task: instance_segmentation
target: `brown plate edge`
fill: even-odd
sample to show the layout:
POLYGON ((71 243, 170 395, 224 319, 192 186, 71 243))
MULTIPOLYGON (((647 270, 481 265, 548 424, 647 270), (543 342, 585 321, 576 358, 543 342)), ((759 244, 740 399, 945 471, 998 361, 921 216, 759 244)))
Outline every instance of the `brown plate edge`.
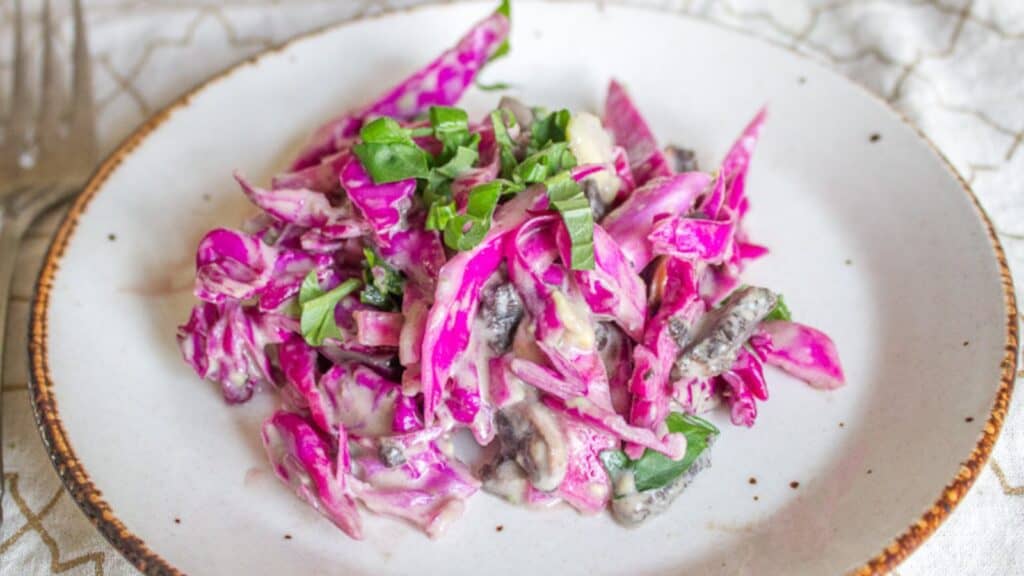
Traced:
MULTIPOLYGON (((53 396, 47 356, 47 313, 54 276, 80 217, 107 179, 126 157, 177 110, 188 105, 194 95, 235 72, 293 44, 355 23, 436 6, 436 2, 386 11, 371 15, 361 15, 299 35, 230 67, 191 89, 143 123, 102 162, 68 211, 47 251, 36 285, 29 322, 29 351, 30 361, 29 396, 42 440, 58 475, 73 499, 94 526, 135 567, 146 574, 184 574, 151 549, 125 526, 105 501, 79 461, 69 443, 53 396)), ((789 46, 702 18, 672 11, 673 16, 693 19, 772 44, 830 71, 882 104, 913 130, 947 167, 969 197, 986 229, 1000 270, 1006 318, 1006 334, 999 386, 992 409, 980 439, 953 479, 943 490, 936 502, 914 523, 874 557, 849 573, 858 576, 888 573, 922 544, 941 524, 963 498, 985 466, 997 440, 1007 413, 1016 375, 1018 342, 1017 308, 1014 287, 1007 260, 993 224, 970 187, 948 159, 921 130, 901 112, 862 86, 789 46)), ((664 13, 663 9, 640 6, 629 7, 664 13)))

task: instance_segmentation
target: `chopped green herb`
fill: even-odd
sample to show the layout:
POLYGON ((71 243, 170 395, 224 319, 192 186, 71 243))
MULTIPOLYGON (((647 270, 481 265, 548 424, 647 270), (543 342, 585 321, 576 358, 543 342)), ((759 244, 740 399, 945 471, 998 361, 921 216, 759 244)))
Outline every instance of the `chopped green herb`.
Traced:
POLYGON ((306 342, 312 346, 321 346, 327 338, 338 339, 343 336, 336 322, 334 313, 337 303, 360 287, 361 283, 358 279, 353 278, 343 282, 331 290, 326 292, 320 288, 315 269, 305 277, 300 289, 299 304, 301 309, 300 326, 301 332, 306 342))
POLYGON ((498 91, 507 90, 513 87, 511 84, 503 82, 496 82, 488 84, 482 83, 478 79, 473 82, 477 88, 483 91, 498 91))
POLYGON ((363 142, 373 144, 382 144, 411 143, 410 131, 401 127, 397 121, 389 117, 379 117, 363 126, 360 132, 360 136, 363 142))
POLYGON ((434 169, 435 172, 444 177, 449 179, 453 179, 457 178, 472 168, 478 159, 479 155, 476 149, 463 146, 458 146, 455 150, 451 158, 444 164, 434 169))
POLYGON ((490 117, 496 142, 498 143, 501 163, 500 174, 503 178, 511 178, 513 172, 516 167, 515 146, 508 132, 508 127, 515 124, 515 119, 513 115, 506 110, 496 110, 491 113, 490 117))
POLYGON ((535 109, 535 113, 539 113, 531 128, 531 133, 529 147, 529 151, 539 151, 551 142, 565 142, 567 138, 566 134, 568 125, 572 114, 566 109, 562 109, 549 113, 540 109, 535 109))
MULTIPOLYGON (((439 159, 445 163, 457 148, 468 145, 473 137, 469 132, 468 115, 466 111, 458 108, 439 106, 432 106, 429 111, 429 117, 435 138, 442 143, 444 150, 439 159)), ((477 146, 473 145, 474 152, 477 146)))
POLYGON ((360 302, 385 310, 398 310, 401 306, 401 301, 404 288, 404 280, 401 274, 390 266, 372 249, 364 248, 363 278, 364 282, 364 287, 360 294, 360 302))
POLYGON ((607 450, 602 452, 598 455, 609 474, 612 478, 617 477, 621 472, 630 468, 632 462, 628 456, 621 450, 607 450))
POLYGON ((542 182, 576 166, 576 161, 566 142, 550 143, 543 149, 533 153, 523 160, 513 171, 512 177, 514 181, 528 184, 542 182))
POLYGON ((591 207, 579 184, 573 180, 569 172, 565 171, 545 181, 550 204, 561 215, 571 240, 571 258, 570 267, 575 270, 589 270, 595 267, 593 241, 594 220, 591 207))
POLYGON ((507 18, 511 18, 511 0, 502 0, 499 6, 496 10, 496 13, 502 14, 507 18))
POLYGON ((428 155, 413 142, 410 131, 401 127, 395 120, 387 117, 380 117, 366 124, 360 131, 361 143, 354 146, 353 150, 376 185, 414 178, 425 178, 428 174, 428 155))
POLYGON ((615 477, 627 470, 633 472, 636 489, 640 492, 664 487, 686 472, 697 458, 707 449, 709 437, 720 432, 714 425, 696 416, 679 413, 671 413, 666 420, 667 427, 671 433, 681 433, 687 437, 687 452, 681 460, 675 461, 654 450, 647 449, 639 459, 633 461, 622 451, 604 451, 599 455, 610 476, 615 477))
POLYGON ((780 320, 791 321, 792 317, 791 313, 782 295, 780 293, 777 298, 777 303, 770 313, 764 318, 764 321, 775 321, 780 320))
POLYGON ((432 136, 434 135, 434 131, 433 127, 427 126, 423 126, 416 128, 410 129, 409 132, 410 137, 414 138, 418 138, 432 136))
POLYGON ((478 220, 489 220, 492 216, 502 191, 502 183, 495 181, 491 181, 477 186, 472 189, 469 195, 466 210, 466 214, 478 220))
POLYGON ((426 230, 444 230, 449 222, 457 215, 455 203, 452 201, 447 202, 435 201, 429 208, 425 226, 426 230))
MULTIPOLYGON (((444 233, 445 244, 450 248, 461 251, 468 250, 478 245, 490 228, 492 216, 503 191, 503 182, 496 180, 476 186, 470 192, 464 214, 456 214, 449 217, 445 224, 444 233)), ((443 218, 445 214, 438 217, 443 218)))
POLYGON ((371 144, 363 143, 352 147, 355 153, 375 184, 381 184, 395 182, 412 178, 426 178, 428 174, 427 154, 415 144, 371 144))
POLYGON ((489 222, 480 221, 463 214, 459 214, 449 221, 444 233, 444 241, 447 246, 455 250, 462 251, 470 250, 478 244, 484 237, 489 228, 489 222))

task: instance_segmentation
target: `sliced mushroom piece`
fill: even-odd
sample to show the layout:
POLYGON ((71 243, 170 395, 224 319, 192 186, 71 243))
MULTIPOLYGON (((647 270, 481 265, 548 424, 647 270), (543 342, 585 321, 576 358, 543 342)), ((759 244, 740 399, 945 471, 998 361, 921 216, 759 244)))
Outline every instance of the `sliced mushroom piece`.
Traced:
POLYGON ((483 288, 479 315, 486 328, 485 340, 490 349, 497 355, 503 354, 511 348, 515 332, 524 314, 524 308, 522 300, 512 284, 508 282, 504 282, 483 288))
POLYGON ((387 467, 392 468, 399 466, 406 463, 407 459, 405 452, 400 444, 388 438, 381 438, 379 445, 379 455, 382 461, 387 467))
POLYGON ((721 374, 730 369, 735 362, 740 348, 751 336, 760 322, 776 306, 777 296, 767 289, 758 287, 744 287, 737 290, 724 301, 720 307, 709 312, 704 318, 697 333, 677 359, 672 370, 672 381, 695 378, 707 378, 721 374))
POLYGON ((695 150, 670 145, 665 148, 665 156, 676 173, 690 172, 694 172, 699 170, 695 150))
POLYGON ((481 470, 481 476, 483 480, 483 488, 490 493, 500 496, 513 503, 517 504, 525 501, 528 488, 528 481, 525 471, 513 460, 504 459, 499 455, 496 461, 481 470))
POLYGON ((612 509, 613 515, 618 522, 625 525, 635 525, 666 510, 671 504, 676 499, 701 471, 710 466, 710 444, 684 473, 661 488, 638 492, 634 489, 632 472, 625 472, 617 479, 615 487, 615 496, 612 500, 612 509))
POLYGON ((532 485, 540 491, 549 492, 558 488, 564 479, 567 471, 568 463, 567 441, 555 415, 551 410, 537 402, 522 402, 499 411, 496 416, 497 435, 501 445, 502 454, 506 459, 513 460, 525 471, 532 485))
POLYGON ((609 210, 609 204, 604 200, 604 196, 597 181, 593 177, 583 180, 582 185, 582 189, 585 196, 588 199, 595 222, 599 222, 609 210))

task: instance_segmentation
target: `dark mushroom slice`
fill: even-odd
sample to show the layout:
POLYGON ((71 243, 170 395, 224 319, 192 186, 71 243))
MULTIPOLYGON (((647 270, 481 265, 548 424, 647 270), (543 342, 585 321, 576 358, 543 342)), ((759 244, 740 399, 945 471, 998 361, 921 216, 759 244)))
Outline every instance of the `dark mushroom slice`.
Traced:
POLYGON ((484 339, 488 346, 495 355, 500 355, 506 352, 511 348, 515 332, 524 314, 524 308, 522 300, 512 284, 508 282, 498 282, 484 287, 481 296, 481 302, 478 315, 485 328, 484 339))
POLYGON ((582 189, 585 196, 589 201, 595 222, 599 222, 610 209, 610 205, 603 199, 597 182, 592 178, 588 178, 582 181, 582 189))
POLYGON ((748 340, 764 317, 768 315, 777 303, 777 296, 767 289, 758 287, 744 287, 737 290, 718 307, 705 315, 696 334, 674 363, 672 371, 672 381, 694 378, 707 378, 721 374, 730 369, 735 362, 741 346, 748 340))
POLYGON ((536 489, 547 492, 552 491, 560 486, 566 475, 568 464, 567 441, 555 415, 550 409, 537 402, 520 402, 497 412, 495 420, 497 428, 497 435, 501 448, 501 455, 506 459, 515 461, 525 472, 531 483, 536 489))
POLYGON ((479 473, 483 481, 483 489, 492 494, 500 496, 513 503, 520 503, 525 499, 528 489, 528 481, 525 471, 513 460, 505 459, 499 455, 494 462, 485 466, 479 473))
POLYGON ((670 145, 665 148, 664 152, 670 165, 676 173, 691 172, 699 171, 695 150, 670 145))
POLYGON ((632 485, 632 472, 625 472, 616 482, 616 491, 615 496, 612 500, 612 513, 616 520, 625 525, 635 525, 666 510, 671 504, 676 499, 701 471, 710 466, 710 443, 708 448, 695 460, 685 472, 661 488, 647 490, 638 493, 632 485))
POLYGON ((381 459, 385 466, 392 468, 405 464, 407 460, 406 454, 400 444, 388 438, 382 438, 379 443, 379 448, 378 452, 381 459))

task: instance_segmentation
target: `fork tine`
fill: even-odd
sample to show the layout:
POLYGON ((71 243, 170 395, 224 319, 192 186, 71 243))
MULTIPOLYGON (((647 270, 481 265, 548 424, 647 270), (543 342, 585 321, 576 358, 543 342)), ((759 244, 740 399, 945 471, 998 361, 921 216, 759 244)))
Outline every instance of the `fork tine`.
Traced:
POLYGON ((43 39, 43 64, 41 84, 41 104, 39 118, 37 126, 37 138, 39 145, 41 157, 51 155, 55 146, 59 140, 57 132, 60 112, 60 102, 63 91, 63 84, 56 60, 55 46, 56 40, 52 19, 50 0, 44 0, 42 17, 43 39))
POLYGON ((69 137, 80 155, 80 160, 93 164, 96 158, 96 147, 91 69, 84 17, 81 0, 73 0, 73 24, 74 28, 72 101, 71 106, 71 125, 69 137))
POLYGON ((22 149, 28 141, 30 124, 29 119, 31 104, 29 98, 26 76, 27 64, 24 37, 24 30, 21 0, 14 0, 14 47, 13 82, 8 139, 8 144, 14 150, 22 149))

